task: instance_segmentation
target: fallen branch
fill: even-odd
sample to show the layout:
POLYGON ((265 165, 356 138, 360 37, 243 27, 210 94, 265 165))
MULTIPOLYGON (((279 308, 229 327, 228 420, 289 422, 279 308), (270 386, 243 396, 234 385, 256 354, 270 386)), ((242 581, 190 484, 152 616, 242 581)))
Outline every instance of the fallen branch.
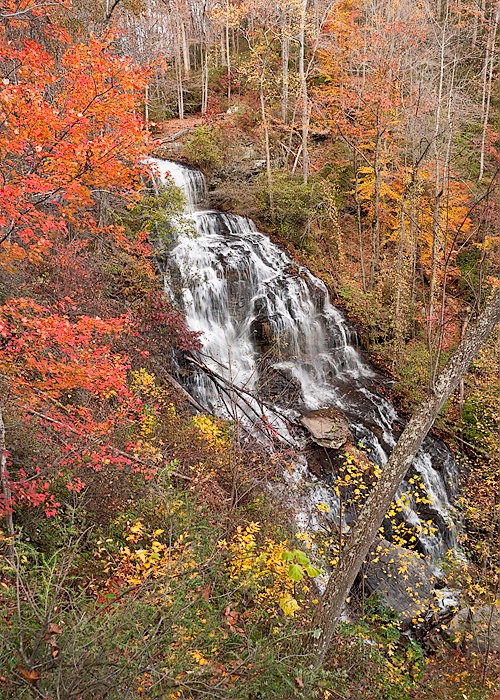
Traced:
POLYGON ((206 408, 205 410, 187 391, 171 374, 162 369, 160 371, 162 379, 163 379, 179 392, 184 399, 194 407, 197 411, 201 413, 206 412, 206 408))
POLYGON ((273 407, 267 404, 260 399, 252 392, 236 385, 214 370, 209 367, 204 363, 191 356, 186 356, 187 361, 194 365, 205 373, 216 385, 221 390, 225 393, 232 399, 230 392, 235 394, 252 412, 256 416, 258 420, 263 422, 265 429, 257 423, 254 424, 257 429, 269 438, 274 439, 278 438, 280 441, 288 443, 291 447, 297 447, 294 443, 284 436, 273 430, 271 426, 266 426, 266 420, 265 409, 266 409, 278 416, 288 424, 290 423, 289 419, 273 407), (261 412, 260 414, 252 404, 252 401, 256 402, 261 412))
POLYGON ((191 130, 191 127, 186 127, 188 128, 185 128, 180 131, 168 136, 163 136, 159 138, 155 138, 155 142, 156 141, 161 143, 172 142, 177 140, 186 134, 191 130))

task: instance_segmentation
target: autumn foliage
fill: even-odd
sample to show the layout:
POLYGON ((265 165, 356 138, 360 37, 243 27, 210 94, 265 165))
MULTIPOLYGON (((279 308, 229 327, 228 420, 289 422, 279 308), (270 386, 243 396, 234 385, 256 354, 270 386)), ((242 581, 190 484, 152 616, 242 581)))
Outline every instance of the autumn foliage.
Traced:
MULTIPOLYGON (((184 130, 183 113, 202 109, 184 142, 183 159, 216 176, 214 200, 253 218, 327 282, 359 328, 365 349, 395 376, 401 402, 407 409, 432 382, 441 362, 498 281, 498 124, 489 116, 488 80, 495 112, 498 28, 493 2, 437 3, 279 0, 275 2, 143 0, 0 0, 0 553, 0 696, 8 698, 233 698, 367 698, 385 700, 485 698, 497 664, 439 643, 445 664, 437 654, 428 691, 419 682, 424 665, 424 647, 403 637, 395 615, 362 592, 354 623, 343 627, 322 670, 312 670, 303 645, 325 581, 320 568, 336 567, 346 533, 322 502, 313 517, 315 530, 293 531, 294 509, 280 480, 278 505, 268 495, 290 466, 293 450, 268 454, 227 421, 186 408, 170 371, 187 372, 181 354, 201 350, 200 339, 163 293, 155 256, 164 253, 183 208, 180 192, 152 190, 147 158, 184 130), (180 118, 164 128, 162 145, 151 141, 149 119, 176 113, 180 118)), ((499 498, 498 373, 498 337, 487 345, 445 418, 469 468, 462 505, 468 533, 462 542, 470 563, 453 574, 473 605, 498 601, 499 498)), ((380 472, 359 450, 343 455, 331 483, 349 520, 360 509, 380 472)), ((410 496, 402 493, 387 512, 395 544, 413 546, 417 530, 400 522, 410 496)), ((415 503, 427 504, 417 477, 409 478, 415 503)), ((423 534, 434 536, 428 520, 423 534)))
POLYGON ((133 342, 140 332, 169 330, 163 339, 169 344, 196 348, 196 337, 187 331, 181 315, 160 299, 146 230, 125 231, 110 214, 112 208, 124 208, 138 199, 148 136, 140 113, 147 74, 127 57, 116 55, 112 31, 81 43, 56 24, 63 6, 40 6, 29 3, 2 3, 4 22, 0 29, 0 161, 0 269, 4 282, 0 319, 0 373, 3 420, 18 423, 17 436, 5 446, 0 512, 4 514, 28 507, 43 507, 46 515, 54 515, 60 502, 54 494, 55 483, 70 491, 81 491, 86 485, 85 470, 125 469, 150 475, 157 465, 135 455, 133 426, 144 410, 143 401, 130 389, 131 351, 141 358, 133 342), (106 271, 120 255, 140 281, 135 282, 135 315, 105 301, 106 287, 112 279, 106 271), (98 247, 108 262, 97 266, 93 255, 98 247), (30 452, 21 447, 26 440, 37 445, 30 452))

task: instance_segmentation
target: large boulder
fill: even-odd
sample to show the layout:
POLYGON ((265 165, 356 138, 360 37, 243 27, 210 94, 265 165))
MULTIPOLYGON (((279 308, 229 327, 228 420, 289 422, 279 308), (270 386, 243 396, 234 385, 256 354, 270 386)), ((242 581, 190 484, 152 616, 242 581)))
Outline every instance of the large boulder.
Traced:
POLYGON ((486 652, 489 648, 489 652, 500 652, 500 611, 496 605, 487 605, 473 609, 468 607, 460 610, 451 622, 449 629, 450 638, 453 643, 462 646, 468 646, 482 653, 486 652))
POLYGON ((301 417, 301 423, 308 431, 313 441, 317 444, 322 447, 333 449, 340 449, 353 440, 348 421, 342 412, 335 408, 325 408, 306 412, 301 417))
POLYGON ((383 604, 399 613, 399 618, 403 629, 407 628, 422 621, 434 601, 433 591, 436 579, 430 564, 416 553, 405 548, 396 546, 383 539, 377 542, 372 549, 369 562, 364 571, 364 585, 369 593, 375 593, 383 604))

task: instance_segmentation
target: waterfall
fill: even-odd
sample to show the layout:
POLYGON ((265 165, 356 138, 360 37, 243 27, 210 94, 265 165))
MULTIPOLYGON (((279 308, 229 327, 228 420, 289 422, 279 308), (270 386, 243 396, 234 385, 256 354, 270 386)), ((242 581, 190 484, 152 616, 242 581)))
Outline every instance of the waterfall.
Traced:
MULTIPOLYGON (((263 428, 289 442, 296 441, 288 428, 288 419, 296 419, 302 411, 330 407, 340 409, 348 419, 353 436, 369 453, 370 459, 383 467, 405 423, 383 394, 392 385, 390 381, 370 367, 358 349, 356 335, 339 310, 331 304, 325 285, 305 268, 297 265, 266 236, 258 232, 253 222, 240 216, 202 209, 207 194, 202 173, 175 163, 153 160, 154 167, 162 180, 169 175, 184 192, 186 199, 186 215, 192 219, 196 233, 180 232, 168 256, 166 284, 183 308, 190 329, 202 332, 203 347, 199 360, 228 383, 221 388, 204 372, 194 372, 187 388, 207 410, 237 419, 263 432, 263 428), (235 394, 231 389, 232 384, 241 390, 235 394)), ((427 437, 406 478, 420 476, 430 502, 423 507, 411 495, 405 500, 404 517, 418 532, 421 551, 436 558, 453 544, 453 499, 457 474, 452 454, 442 441, 427 437), (430 519, 439 530, 432 535, 423 524, 430 519)), ((317 484, 315 499, 327 499, 335 507, 335 498, 325 484, 317 484)), ((409 493, 409 482, 402 482, 398 495, 409 493)))

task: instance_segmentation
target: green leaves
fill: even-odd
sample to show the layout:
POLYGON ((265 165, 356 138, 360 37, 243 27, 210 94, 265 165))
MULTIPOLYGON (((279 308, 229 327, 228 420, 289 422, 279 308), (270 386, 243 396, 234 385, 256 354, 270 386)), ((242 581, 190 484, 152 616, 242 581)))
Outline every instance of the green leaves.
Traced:
POLYGON ((315 578, 321 574, 321 570, 311 564, 309 557, 301 550, 296 549, 291 551, 286 551, 282 553, 282 560, 291 562, 288 571, 288 576, 295 582, 300 582, 306 573, 311 578, 315 578))
POLYGON ((297 582, 301 581, 304 575, 304 572, 302 568, 303 567, 298 564, 291 564, 288 570, 288 575, 292 580, 297 582))

